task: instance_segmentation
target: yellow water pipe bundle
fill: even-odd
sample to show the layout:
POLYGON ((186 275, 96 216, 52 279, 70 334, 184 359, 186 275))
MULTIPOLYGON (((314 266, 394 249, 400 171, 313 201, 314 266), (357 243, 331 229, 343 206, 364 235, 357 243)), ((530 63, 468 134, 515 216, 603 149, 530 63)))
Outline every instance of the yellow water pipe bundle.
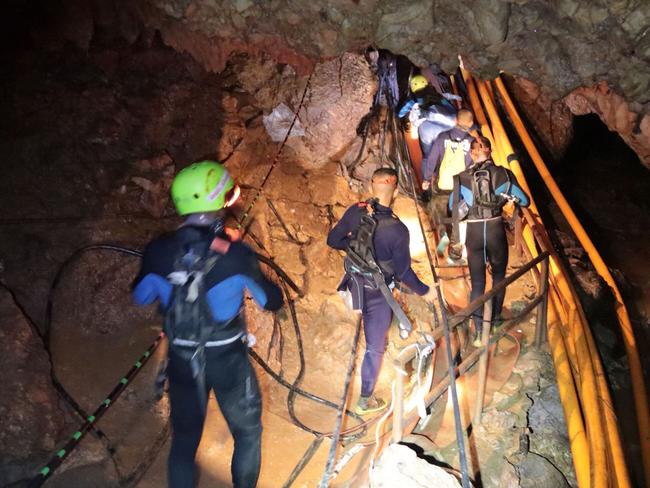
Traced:
MULTIPOLYGON (((472 108, 484 135, 493 141, 495 162, 511 169, 521 185, 531 197, 531 204, 523 230, 523 240, 531 256, 538 256, 538 244, 551 253, 550 270, 548 339, 555 367, 560 395, 566 419, 576 475, 580 488, 631 487, 623 452, 619 430, 601 361, 590 328, 576 292, 548 237, 526 180, 498 114, 494 99, 494 89, 490 83, 473 79, 468 71, 461 69, 472 108)), ((544 181, 600 274, 611 287, 618 301, 617 312, 625 340, 631 367, 641 442, 642 452, 650 453, 650 446, 647 398, 638 355, 627 312, 611 275, 549 173, 522 122, 501 80, 496 79, 496 88, 513 123, 544 181)), ((645 455, 644 460, 646 479, 650 481, 650 456, 645 455)))

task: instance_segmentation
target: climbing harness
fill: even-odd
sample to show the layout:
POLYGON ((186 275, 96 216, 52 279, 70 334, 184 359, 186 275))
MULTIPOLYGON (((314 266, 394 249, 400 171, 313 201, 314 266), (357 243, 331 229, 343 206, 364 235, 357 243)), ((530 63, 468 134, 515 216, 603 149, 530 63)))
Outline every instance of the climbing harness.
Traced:
POLYGON ((361 294, 363 287, 378 289, 399 321, 400 337, 406 338, 413 329, 411 322, 395 299, 389 286, 386 282, 386 277, 393 275, 390 261, 378 261, 375 256, 373 241, 374 236, 378 228, 397 224, 399 220, 393 215, 386 218, 378 219, 375 215, 376 200, 371 199, 359 205, 366 209, 366 213, 361 215, 360 222, 350 239, 346 251, 344 263, 345 272, 355 281, 356 292, 361 294))

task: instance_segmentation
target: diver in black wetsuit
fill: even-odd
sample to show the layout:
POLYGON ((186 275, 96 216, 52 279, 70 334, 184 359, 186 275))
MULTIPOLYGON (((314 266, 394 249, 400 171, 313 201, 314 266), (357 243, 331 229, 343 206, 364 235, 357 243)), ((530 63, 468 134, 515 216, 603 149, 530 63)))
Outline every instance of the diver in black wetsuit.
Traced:
MULTIPOLYGON (((471 293, 470 302, 485 293, 487 264, 491 266, 492 286, 495 286, 504 279, 508 260, 508 245, 502 213, 503 206, 511 199, 518 205, 526 208, 529 204, 529 198, 519 186, 513 173, 507 168, 495 165, 491 158, 491 144, 488 138, 480 136, 471 143, 470 153, 474 164, 458 175, 458 182, 449 198, 449 207, 452 211, 452 215, 459 214, 457 219, 467 221, 467 227, 465 243, 471 280, 471 293), (454 198, 457 187, 459 192, 458 198, 454 198), (458 206, 455 212, 454 205, 458 206)), ((505 290, 495 297, 493 303, 493 323, 499 320, 505 296, 505 290)), ((473 315, 477 335, 474 344, 480 346, 480 335, 482 328, 483 310, 481 306, 473 315)), ((462 245, 458 242, 450 245, 449 253, 450 257, 459 258, 462 252, 462 245)), ((459 235, 454 235, 455 240, 459 239, 459 235)))
MULTIPOLYGON (((328 247, 345 251, 360 225, 361 217, 371 212, 378 222, 373 238, 373 255, 381 267, 386 285, 391 286, 394 280, 402 282, 418 295, 423 296, 428 301, 433 301, 435 295, 434 290, 421 281, 412 269, 409 245, 409 233, 407 228, 390 209, 397 194, 397 174, 392 168, 380 168, 373 173, 372 182, 373 199, 350 206, 341 219, 330 232, 327 238, 328 247)), ((338 290, 349 290, 352 295, 353 309, 362 311, 366 349, 361 370, 362 381, 360 398, 355 411, 363 415, 386 408, 386 402, 373 394, 387 343, 387 337, 393 314, 390 304, 377 286, 363 277, 351 272, 346 272, 338 290)))
POLYGON ((145 249, 140 271, 134 282, 133 297, 136 304, 143 305, 158 301, 165 316, 165 332, 169 340, 168 360, 169 398, 171 406, 172 441, 168 462, 168 486, 172 488, 194 488, 196 481, 195 455, 202 435, 209 390, 213 391, 234 440, 234 450, 231 467, 233 487, 252 488, 256 486, 260 468, 261 454, 261 398, 257 380, 247 354, 247 334, 244 320, 240 313, 246 289, 261 308, 271 311, 278 310, 283 303, 280 289, 263 275, 254 252, 245 244, 231 237, 221 218, 221 210, 236 201, 239 189, 225 168, 216 162, 204 161, 188 166, 176 175, 171 190, 173 201, 179 214, 186 217, 184 224, 176 230, 153 240, 145 249), (205 267, 196 266, 188 273, 183 266, 187 263, 207 263, 205 267), (188 292, 182 297, 179 288, 188 292))

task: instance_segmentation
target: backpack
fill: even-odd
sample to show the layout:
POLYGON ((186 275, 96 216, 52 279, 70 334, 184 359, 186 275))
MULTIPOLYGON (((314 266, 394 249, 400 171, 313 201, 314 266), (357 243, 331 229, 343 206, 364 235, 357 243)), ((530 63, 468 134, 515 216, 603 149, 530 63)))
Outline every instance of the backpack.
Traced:
POLYGON ((350 239, 346 251, 346 257, 344 263, 346 271, 353 272, 370 276, 374 273, 392 274, 392 270, 389 262, 377 262, 374 249, 373 241, 376 230, 381 225, 386 225, 379 223, 385 221, 387 224, 396 219, 382 219, 380 222, 374 215, 374 207, 375 201, 371 200, 358 204, 363 207, 367 210, 360 218, 360 223, 350 239))
POLYGON ((165 332, 171 343, 176 339, 201 343, 203 338, 207 339, 212 331, 214 322, 207 303, 204 279, 208 272, 213 268, 220 256, 209 249, 208 243, 202 242, 194 242, 185 245, 174 261, 174 271, 167 276, 167 280, 172 284, 172 289, 170 305, 166 311, 164 323, 165 332))
MULTIPOLYGON (((487 168, 481 167, 474 170, 471 174, 472 193, 474 202, 473 207, 475 217, 479 219, 489 219, 501 215, 503 205, 507 202, 505 199, 496 195, 494 185, 492 171, 487 168)), ((505 173, 510 185, 510 180, 507 172, 505 173)))
POLYGON ((469 139, 455 139, 449 138, 444 141, 445 152, 442 160, 440 164, 438 183, 438 188, 442 190, 447 190, 449 191, 453 189, 453 176, 465 170, 465 158, 470 149, 470 143, 469 139))
POLYGON ((410 321, 393 296, 391 291, 386 283, 385 277, 394 275, 390 261, 380 261, 376 259, 373 241, 376 230, 381 226, 397 224, 399 220, 393 217, 379 220, 374 216, 374 207, 377 201, 372 199, 358 205, 365 208, 366 212, 361 216, 359 225, 351 237, 346 250, 346 256, 344 260, 344 267, 347 273, 355 274, 363 276, 365 280, 379 289, 398 320, 400 329, 407 334, 413 329, 410 321))

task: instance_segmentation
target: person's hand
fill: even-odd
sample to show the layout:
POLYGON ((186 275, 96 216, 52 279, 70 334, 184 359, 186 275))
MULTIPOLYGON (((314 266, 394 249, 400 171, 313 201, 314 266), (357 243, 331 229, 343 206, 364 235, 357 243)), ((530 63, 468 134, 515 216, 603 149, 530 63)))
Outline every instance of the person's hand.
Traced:
POLYGON ((427 190, 429 189, 431 185, 430 181, 426 180, 422 182, 422 190, 426 191, 427 190))

